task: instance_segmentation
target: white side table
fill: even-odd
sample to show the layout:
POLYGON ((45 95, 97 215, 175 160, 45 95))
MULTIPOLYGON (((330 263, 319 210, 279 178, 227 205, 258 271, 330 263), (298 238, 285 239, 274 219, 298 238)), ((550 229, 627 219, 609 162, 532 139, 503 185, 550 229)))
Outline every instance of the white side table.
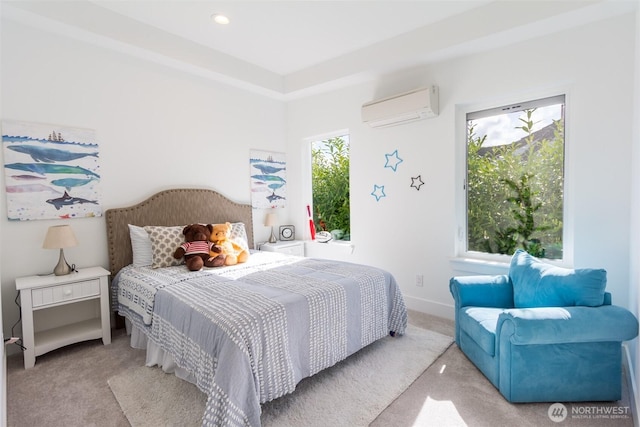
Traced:
POLYGON ((291 255, 300 256, 305 256, 305 252, 304 241, 297 241, 279 241, 275 243, 265 243, 260 246, 260 250, 265 251, 277 252, 291 255))
POLYGON ((87 340, 102 338, 104 346, 111 343, 108 282, 109 271, 101 267, 90 267, 62 276, 29 276, 16 279, 16 288, 20 293, 23 341, 25 349, 24 356, 25 369, 34 367, 36 357, 63 346, 87 340), (67 306, 54 312, 58 306, 67 306), (45 318, 48 313, 50 319, 45 318), (45 316, 39 320, 40 315, 45 316))

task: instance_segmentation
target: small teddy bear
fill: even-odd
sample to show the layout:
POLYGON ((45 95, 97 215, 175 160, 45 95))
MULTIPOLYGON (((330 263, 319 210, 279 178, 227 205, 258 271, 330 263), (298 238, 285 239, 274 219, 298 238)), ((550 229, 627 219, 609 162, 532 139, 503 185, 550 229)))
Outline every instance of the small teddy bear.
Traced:
POLYGON ((249 252, 232 240, 230 239, 232 227, 232 223, 226 222, 227 223, 213 225, 212 231, 209 240, 222 249, 222 253, 225 257, 224 264, 228 266, 246 262, 249 256, 249 252))
POLYGON ((185 237, 185 242, 175 251, 173 255, 175 259, 180 259, 184 257, 187 268, 191 271, 198 271, 205 267, 218 267, 225 264, 225 256, 222 252, 222 248, 209 241, 213 230, 213 225, 209 224, 205 225, 201 224, 191 224, 184 228, 182 233, 185 237))

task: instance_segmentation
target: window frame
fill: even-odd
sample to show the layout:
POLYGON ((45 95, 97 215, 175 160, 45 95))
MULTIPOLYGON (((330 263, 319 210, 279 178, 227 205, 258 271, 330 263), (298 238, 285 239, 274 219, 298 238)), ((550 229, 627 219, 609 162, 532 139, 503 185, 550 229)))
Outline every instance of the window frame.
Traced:
POLYGON ((484 273, 488 265, 503 264, 509 264, 512 255, 500 254, 493 254, 467 250, 467 191, 465 187, 467 175, 467 115, 474 112, 500 111, 504 107, 519 104, 527 104, 536 100, 551 98, 564 95, 565 101, 564 181, 563 200, 563 259, 551 260, 545 260, 552 264, 565 267, 573 267, 574 245, 573 197, 572 193, 573 183, 573 174, 571 142, 571 91, 569 87, 557 87, 546 90, 539 90, 515 93, 508 96, 493 98, 489 100, 457 104, 455 108, 456 173, 455 182, 455 212, 456 216, 454 237, 454 259, 456 263, 464 262, 471 273, 475 272, 484 273))
MULTIPOLYGON (((352 139, 349 129, 343 129, 304 138, 302 141, 303 146, 301 152, 302 157, 301 162, 303 179, 302 180, 302 194, 305 205, 309 205, 312 212, 314 208, 313 203, 312 174, 312 160, 311 156, 312 150, 312 145, 314 142, 349 135, 349 156, 351 160, 351 143, 352 139)), ((351 239, 348 241, 330 241, 329 244, 333 244, 350 245, 353 241, 353 230, 351 230, 351 239)), ((350 163, 349 178, 351 184, 351 161, 350 163)), ((309 234, 308 229, 305 234, 309 234)), ((310 228, 307 225, 306 229, 310 228)), ((305 224, 309 221, 307 220, 305 224)))

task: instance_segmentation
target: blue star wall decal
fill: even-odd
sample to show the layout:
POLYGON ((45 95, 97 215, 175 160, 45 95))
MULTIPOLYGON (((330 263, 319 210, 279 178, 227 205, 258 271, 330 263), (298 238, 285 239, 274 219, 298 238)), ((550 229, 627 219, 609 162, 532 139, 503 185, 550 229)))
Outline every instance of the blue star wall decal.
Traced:
POLYGON ((416 176, 418 177, 412 177, 412 182, 411 187, 413 187, 417 189, 415 190, 420 190, 420 188, 424 183, 421 178, 421 175, 416 176))
POLYGON ((403 163, 403 159, 399 158, 398 154, 398 150, 396 149, 393 153, 387 154, 385 154, 386 160, 385 168, 389 167, 390 168, 395 172, 397 169, 397 167, 402 161, 403 163))
POLYGON ((384 185, 380 186, 374 184, 374 189, 371 194, 373 196, 377 199, 375 200, 378 201, 382 198, 387 196, 386 195, 384 192, 384 185))

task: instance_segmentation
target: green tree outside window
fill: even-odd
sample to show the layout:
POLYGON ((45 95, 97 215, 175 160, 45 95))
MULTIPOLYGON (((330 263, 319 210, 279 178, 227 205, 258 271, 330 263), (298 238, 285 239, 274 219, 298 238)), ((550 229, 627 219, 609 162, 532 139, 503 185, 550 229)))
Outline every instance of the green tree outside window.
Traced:
POLYGON ((321 141, 317 141, 312 144, 312 178, 313 200, 313 218, 317 231, 326 231, 333 232, 334 238, 341 240, 350 240, 350 222, 349 149, 348 136, 342 136, 321 141))
POLYGON ((520 125, 513 127, 522 133, 522 137, 514 142, 498 145, 487 144, 487 133, 477 134, 477 120, 467 120, 467 224, 468 250, 488 253, 511 254, 520 247, 535 256, 553 259, 562 259, 564 160, 564 114, 542 128, 534 131, 536 123, 533 118, 537 108, 523 110, 518 120, 520 125))

